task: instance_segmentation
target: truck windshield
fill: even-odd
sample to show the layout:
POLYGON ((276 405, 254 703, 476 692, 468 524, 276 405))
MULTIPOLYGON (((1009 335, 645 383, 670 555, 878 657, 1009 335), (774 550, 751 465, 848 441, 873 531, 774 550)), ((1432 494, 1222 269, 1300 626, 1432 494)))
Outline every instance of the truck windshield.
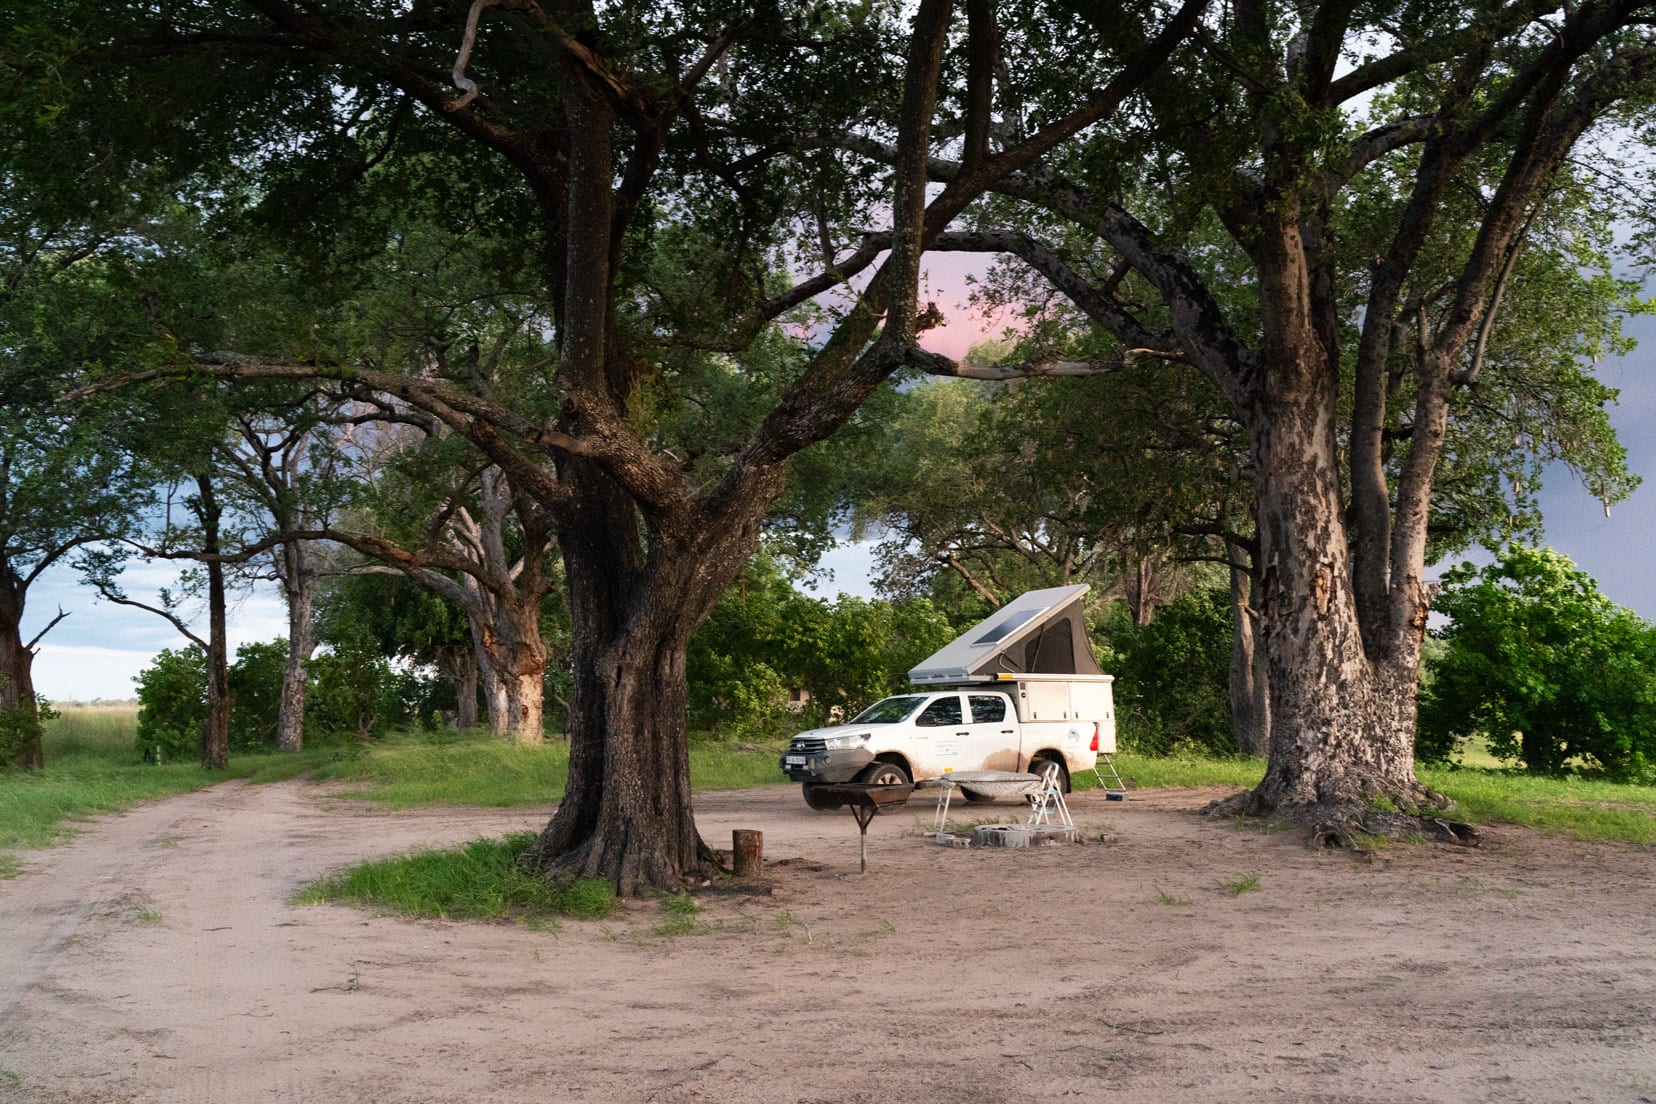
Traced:
POLYGON ((875 703, 854 717, 850 723, 894 723, 902 721, 909 717, 926 698, 922 695, 890 697, 875 703))

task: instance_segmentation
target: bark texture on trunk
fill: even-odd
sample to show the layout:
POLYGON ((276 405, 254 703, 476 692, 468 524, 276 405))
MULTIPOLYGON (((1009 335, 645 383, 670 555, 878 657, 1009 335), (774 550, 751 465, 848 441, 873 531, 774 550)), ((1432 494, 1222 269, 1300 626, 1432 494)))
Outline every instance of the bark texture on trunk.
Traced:
POLYGON ((20 581, 12 579, 8 570, 0 580, 0 710, 15 711, 15 720, 6 724, 4 745, 0 747, 0 768, 39 768, 45 764, 32 677, 33 653, 21 635, 24 606, 20 581))
MULTIPOLYGON (((207 694, 208 716, 201 735, 200 753, 202 766, 213 769, 228 768, 229 750, 228 734, 231 704, 228 670, 227 639, 227 605, 223 562, 215 558, 209 558, 205 564, 208 583, 209 627, 207 654, 207 694)), ((203 553, 216 558, 222 551, 220 528, 222 508, 217 501, 211 476, 204 474, 196 478, 199 500, 198 514, 203 526, 203 553)))
POLYGON ((572 762, 566 795, 535 846, 532 859, 552 876, 601 877, 611 880, 622 895, 633 895, 646 888, 680 886, 686 878, 711 870, 715 857, 696 832, 691 803, 687 734, 684 728, 686 693, 685 645, 672 630, 665 634, 635 633, 618 640, 581 683, 603 683, 603 695, 577 692, 576 712, 571 725, 572 762), (592 732, 599 725, 603 740, 579 739, 576 730, 592 732), (574 749, 583 751, 577 764, 574 749))
POLYGON ((484 615, 475 620, 474 636, 478 644, 478 667, 484 674, 491 732, 525 744, 540 744, 543 739, 543 680, 546 664, 546 648, 539 627, 541 596, 537 594, 502 597, 479 587, 471 587, 475 600, 468 613, 474 608, 484 615))
POLYGON ((316 576, 309 560, 307 542, 295 541, 281 546, 278 557, 279 571, 288 607, 288 655, 283 671, 277 731, 277 747, 279 751, 296 752, 302 749, 305 711, 308 685, 307 663, 314 651, 313 622, 316 576))
POLYGON ((1230 598, 1233 628, 1232 651, 1228 683, 1234 738, 1239 753, 1260 758, 1268 757, 1270 748, 1270 720, 1268 682, 1264 661, 1265 653, 1258 645, 1259 625, 1258 604, 1260 600, 1256 576, 1236 562, 1237 549, 1230 552, 1233 563, 1230 572, 1230 598))
POLYGON ((559 537, 570 586, 575 676, 569 709, 570 766, 565 795, 529 857, 550 876, 605 876, 626 896, 651 888, 671 888, 715 870, 716 855, 697 834, 691 806, 686 723, 687 649, 691 635, 757 547, 762 507, 780 487, 780 470, 759 489, 764 493, 717 525, 701 527, 693 534, 652 533, 647 557, 631 497, 594 465, 576 460, 564 467, 563 478, 583 486, 579 507, 562 516, 559 537))
POLYGON ((463 699, 470 693, 470 725, 477 724, 475 697, 480 686, 490 733, 527 744, 539 744, 543 739, 543 684, 547 652, 539 627, 542 593, 500 595, 470 579, 462 579, 452 595, 467 615, 475 650, 470 673, 472 680, 469 690, 456 687, 463 699))
POLYGON ((1374 655, 1366 649, 1349 557, 1336 435, 1339 374, 1317 325, 1312 280, 1297 222, 1283 222, 1262 236, 1255 250, 1268 355, 1254 402, 1244 417, 1250 433, 1257 503, 1261 616, 1271 731, 1269 764, 1264 781, 1239 804, 1246 811, 1303 817, 1315 823, 1386 801, 1403 809, 1436 808, 1445 803, 1416 780, 1413 757, 1413 704, 1416 691, 1404 644, 1374 655))

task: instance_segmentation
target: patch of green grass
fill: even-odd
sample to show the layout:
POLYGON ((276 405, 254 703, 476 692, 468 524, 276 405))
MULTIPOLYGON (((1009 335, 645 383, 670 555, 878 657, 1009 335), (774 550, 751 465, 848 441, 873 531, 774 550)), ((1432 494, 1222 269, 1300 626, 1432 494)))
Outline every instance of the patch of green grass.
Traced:
POLYGON ((8 880, 16 878, 23 872, 23 865, 16 855, 8 852, 0 852, 0 880, 8 880))
POLYGON ((1177 897, 1169 894, 1157 886, 1156 891, 1158 904, 1175 907, 1189 906, 1193 902, 1189 899, 1177 897))
POLYGON ((1552 834, 1565 834, 1586 840, 1616 840, 1644 844, 1656 843, 1656 787, 1568 777, 1554 778, 1535 776, 1508 770, 1420 768, 1418 775, 1426 785, 1454 799, 1457 809, 1450 815, 1476 823, 1502 823, 1524 826, 1552 834))
POLYGON ((319 780, 336 780, 359 784, 349 795, 401 808, 424 805, 476 805, 492 807, 551 804, 562 797, 568 768, 568 747, 559 740, 539 745, 517 745, 504 739, 468 734, 433 743, 413 736, 391 736, 368 747, 363 753, 325 764, 314 775, 319 780))
MULTIPOLYGON (((1555 778, 1533 776, 1500 765, 1480 744, 1462 749, 1459 768, 1420 766, 1417 774, 1426 785, 1455 799, 1457 808, 1451 815, 1475 823, 1506 823, 1588 840, 1616 840, 1644 844, 1656 844, 1656 786, 1608 782, 1571 776, 1555 778)), ((1119 771, 1141 787, 1255 786, 1264 774, 1262 760, 1187 756, 1159 758, 1123 753, 1115 757, 1119 771)), ((1071 780, 1077 791, 1097 787, 1091 771, 1077 773, 1071 780)), ((1394 811, 1390 802, 1375 802, 1377 811, 1394 811)))
POLYGON ((0 1084, 7 1084, 14 1087, 22 1085, 21 1077, 18 1074, 6 1067, 0 1065, 0 1084))
MULTIPOLYGON (((1230 758, 1223 759, 1194 756, 1155 757, 1123 752, 1114 757, 1118 772, 1136 788, 1228 786, 1249 787, 1257 785, 1264 775, 1265 763, 1260 759, 1230 758)), ((1077 791, 1098 788, 1098 782, 1091 770, 1074 772, 1071 780, 1073 788, 1077 791)))
POLYGON ((597 878, 552 883, 518 861, 536 838, 533 832, 511 834, 499 840, 478 840, 454 849, 417 851, 398 857, 366 863, 303 888, 292 900, 293 905, 338 902, 434 918, 520 919, 544 926, 554 916, 594 919, 609 915, 617 907, 612 885, 597 878))
POLYGON ((699 906, 688 894, 680 893, 662 898, 660 905, 661 918, 652 928, 653 934, 664 936, 680 936, 698 934, 711 930, 711 926, 699 919, 699 906))
POLYGON ((782 775, 778 765, 782 748, 771 748, 760 745, 717 742, 693 742, 690 748, 690 774, 692 789, 698 791, 744 789, 767 785, 783 785, 798 786, 782 775))
POLYGON ((147 926, 160 925, 163 916, 156 910, 147 906, 140 905, 134 907, 131 911, 132 918, 136 923, 147 926))
POLYGON ((274 781, 311 770, 333 753, 328 749, 311 749, 298 755, 233 753, 228 771, 207 771, 194 762, 145 764, 133 746, 137 707, 66 707, 44 724, 43 745, 46 764, 41 770, 0 772, 0 848, 45 847, 60 843, 75 832, 74 825, 101 815, 123 811, 140 801, 187 792, 230 779, 243 778, 256 782, 274 781))
MULTIPOLYGON (((518 745, 483 733, 467 733, 434 740, 414 734, 394 735, 370 746, 365 752, 324 764, 315 777, 361 784, 347 795, 388 804, 397 808, 425 805, 539 806, 552 804, 563 797, 568 767, 568 746, 556 738, 538 746, 518 745)), ((768 784, 789 784, 777 768, 778 751, 760 746, 701 741, 691 744, 689 767, 694 792, 748 788, 768 784)))
POLYGON ((1251 892, 1260 891, 1260 876, 1256 873, 1247 873, 1229 881, 1221 881, 1216 888, 1228 895, 1235 897, 1251 892))

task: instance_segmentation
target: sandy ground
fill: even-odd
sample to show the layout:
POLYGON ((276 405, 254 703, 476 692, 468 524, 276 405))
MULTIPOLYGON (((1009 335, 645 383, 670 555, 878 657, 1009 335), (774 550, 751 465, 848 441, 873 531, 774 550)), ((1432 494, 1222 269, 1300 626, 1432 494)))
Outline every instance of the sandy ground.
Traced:
POLYGON ((732 827, 762 829, 773 894, 702 894, 701 934, 660 936, 656 905, 635 904, 614 919, 534 932, 520 925, 411 921, 334 906, 288 907, 289 894, 316 875, 361 858, 539 825, 545 814, 461 809, 388 813, 296 781, 258 788, 235 782, 106 818, 67 848, 28 854, 25 875, 0 885, 0 1101, 174 1102, 975 1101, 1656 1101, 1656 895, 1651 851, 1494 829, 1482 850, 1398 847, 1372 865, 1305 849, 1296 837, 1191 815, 1211 794, 1141 791, 1125 804, 1079 794, 1072 805, 1090 843, 1025 851, 943 849, 923 838, 917 806, 875 819, 867 875, 858 874, 851 816, 807 812, 793 787, 701 796, 697 816, 706 838, 727 845, 732 827), (1258 891, 1232 897, 1219 884, 1257 873, 1258 891))

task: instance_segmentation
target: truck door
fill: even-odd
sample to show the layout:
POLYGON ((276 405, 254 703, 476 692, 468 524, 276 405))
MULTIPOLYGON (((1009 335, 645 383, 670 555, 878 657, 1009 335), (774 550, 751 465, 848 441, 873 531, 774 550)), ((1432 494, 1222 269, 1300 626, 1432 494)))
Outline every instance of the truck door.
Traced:
POLYGON ((975 764, 966 760, 965 749, 970 733, 965 723, 960 693, 941 694, 925 706, 914 721, 914 753, 910 757, 916 779, 936 777, 953 770, 973 769, 975 764))
POLYGON ((1019 743, 1018 726, 1007 696, 1000 693, 968 694, 970 717, 964 757, 968 761, 961 769, 1005 770, 1016 771, 1019 765, 1019 743))

